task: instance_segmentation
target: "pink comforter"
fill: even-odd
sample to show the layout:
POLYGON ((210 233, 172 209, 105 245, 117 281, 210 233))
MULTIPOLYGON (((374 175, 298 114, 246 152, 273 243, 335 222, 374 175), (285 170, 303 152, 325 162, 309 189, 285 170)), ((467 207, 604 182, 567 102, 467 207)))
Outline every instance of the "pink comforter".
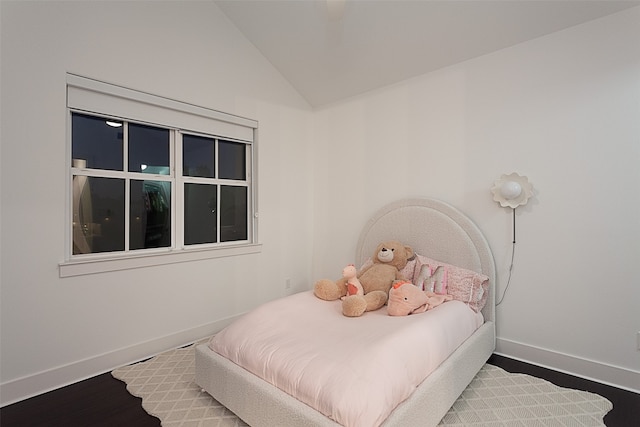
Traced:
POLYGON ((349 318, 341 315, 341 301, 328 302, 317 299, 312 292, 304 292, 264 304, 247 314, 213 337, 210 343, 211 349, 345 426, 352 427, 370 427, 380 425, 399 404, 468 337, 483 323, 482 315, 474 312, 461 302, 453 300, 424 313, 401 317, 387 316, 386 307, 357 318, 349 318))

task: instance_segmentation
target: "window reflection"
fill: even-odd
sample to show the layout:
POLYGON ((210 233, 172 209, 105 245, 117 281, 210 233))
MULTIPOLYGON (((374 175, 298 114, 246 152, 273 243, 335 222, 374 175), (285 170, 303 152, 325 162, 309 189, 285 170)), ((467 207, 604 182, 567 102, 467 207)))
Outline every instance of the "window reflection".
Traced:
POLYGON ((213 243, 217 242, 217 185, 197 184, 185 184, 184 189, 184 244, 189 245, 196 244, 213 243))
POLYGON ((171 243, 171 183, 163 181, 132 180, 130 188, 130 249, 142 249, 162 247, 169 247, 171 243))
POLYGON ((73 176, 73 254, 83 254, 124 250, 124 180, 119 179, 81 176, 73 176))
POLYGON ((221 186, 221 213, 220 217, 221 225, 221 242, 231 241, 246 240, 248 235, 247 228, 247 187, 221 186))
POLYGON ((246 178, 246 148, 245 144, 221 140, 219 143, 219 152, 220 162, 219 166, 220 174, 220 178, 224 179, 245 180, 246 178))
POLYGON ((129 132, 128 139, 128 170, 132 172, 139 172, 166 175, 170 174, 170 143, 169 130, 165 129, 137 124, 129 123, 128 128, 129 132))
POLYGON ((86 168, 113 170, 123 170, 123 132, 122 127, 115 127, 108 125, 105 119, 76 113, 72 113, 72 159, 83 161, 86 168))
POLYGON ((211 178, 215 178, 215 139, 185 134, 183 137, 183 176, 211 178))

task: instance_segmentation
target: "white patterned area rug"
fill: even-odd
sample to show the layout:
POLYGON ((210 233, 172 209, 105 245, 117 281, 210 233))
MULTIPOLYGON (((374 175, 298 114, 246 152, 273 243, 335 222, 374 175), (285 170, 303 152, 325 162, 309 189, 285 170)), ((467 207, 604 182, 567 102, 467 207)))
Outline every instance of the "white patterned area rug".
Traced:
MULTIPOLYGON (((497 367, 486 364, 459 398, 441 422, 440 426, 591 426, 604 426, 603 417, 614 407, 608 400, 596 394, 558 387, 544 380, 526 375, 509 373, 497 367)), ((116 369, 111 373, 114 377, 126 383, 128 392, 142 399, 142 407, 150 414, 159 418, 164 427, 229 427, 248 426, 194 383, 195 363, 194 348, 197 343, 191 346, 168 351, 146 361, 116 369)))

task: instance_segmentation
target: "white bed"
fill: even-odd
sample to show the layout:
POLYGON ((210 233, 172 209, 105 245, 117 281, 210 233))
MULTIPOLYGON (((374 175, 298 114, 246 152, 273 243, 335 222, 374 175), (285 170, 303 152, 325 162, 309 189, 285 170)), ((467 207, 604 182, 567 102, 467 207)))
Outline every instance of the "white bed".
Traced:
MULTIPOLYGON (((495 314, 494 297, 495 267, 490 249, 482 234, 469 218, 448 204, 431 199, 406 199, 391 204, 379 210, 363 228, 357 247, 356 260, 358 265, 362 265, 381 241, 397 240, 412 247, 416 253, 459 267, 481 273, 490 278, 487 302, 481 311, 484 322, 460 345, 443 361, 437 360, 438 367, 418 384, 414 391, 388 415, 382 413, 383 426, 436 425, 484 364, 495 348, 495 314)), ((251 426, 335 426, 340 424, 287 393, 210 349, 207 344, 196 347, 196 382, 221 403, 251 426)), ((317 299, 318 310, 336 312, 336 322, 346 322, 355 334, 358 321, 377 322, 398 321, 384 318, 386 307, 358 318, 339 318, 340 302, 328 302, 317 299)), ((282 311, 286 301, 276 301, 267 305, 282 311)), ((445 303, 440 307, 442 312, 456 309, 455 304, 445 303)), ((430 312, 409 316, 427 320, 430 312)), ((311 299, 306 295, 297 295, 292 298, 299 301, 311 299)), ((277 379, 268 380, 289 391, 286 383, 280 384, 277 379)), ((376 425, 379 421, 362 420, 362 425, 376 425)), ((357 425, 354 421, 345 424, 357 425)), ((332 410, 323 408, 324 413, 332 410)))

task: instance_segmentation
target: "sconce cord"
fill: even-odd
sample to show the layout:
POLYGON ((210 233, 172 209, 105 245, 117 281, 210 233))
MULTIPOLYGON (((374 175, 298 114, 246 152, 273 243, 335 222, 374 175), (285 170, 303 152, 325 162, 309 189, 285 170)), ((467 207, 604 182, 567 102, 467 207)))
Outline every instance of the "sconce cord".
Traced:
POLYGON ((516 213, 515 215, 516 208, 514 208, 512 209, 513 213, 513 243, 515 246, 516 240, 516 213))
POLYGON ((511 282, 512 272, 514 264, 514 260, 516 240, 516 219, 515 208, 512 208, 513 212, 513 232, 512 251, 510 265, 508 272, 509 273, 507 283, 500 299, 496 304, 496 307, 500 305, 504 299, 507 291, 511 282))

